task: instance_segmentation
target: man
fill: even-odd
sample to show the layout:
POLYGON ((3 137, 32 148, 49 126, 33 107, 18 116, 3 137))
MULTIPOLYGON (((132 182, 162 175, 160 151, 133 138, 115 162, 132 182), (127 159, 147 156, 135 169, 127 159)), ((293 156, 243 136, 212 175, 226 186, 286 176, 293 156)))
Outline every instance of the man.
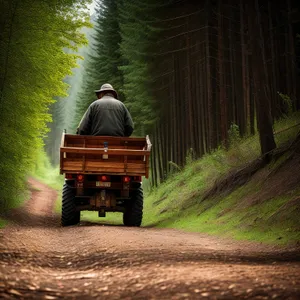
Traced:
POLYGON ((118 100, 118 95, 117 93, 110 84, 106 83, 107 84, 103 84, 99 90, 95 90, 98 100, 94 101, 89 107, 85 113, 81 121, 77 130, 77 133, 81 135, 110 136, 123 136, 128 137, 132 134, 134 127, 132 119, 130 114, 126 107, 122 102, 118 100))

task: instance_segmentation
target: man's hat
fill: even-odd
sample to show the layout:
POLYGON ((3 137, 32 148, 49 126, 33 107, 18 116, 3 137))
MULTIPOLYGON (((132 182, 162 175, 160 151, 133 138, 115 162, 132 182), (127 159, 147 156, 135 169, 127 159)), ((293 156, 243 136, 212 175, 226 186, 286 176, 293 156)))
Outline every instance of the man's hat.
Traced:
POLYGON ((112 92, 115 96, 116 99, 118 99, 118 95, 116 91, 114 89, 112 85, 108 83, 104 83, 106 84, 103 84, 99 90, 95 90, 95 93, 106 92, 112 92))

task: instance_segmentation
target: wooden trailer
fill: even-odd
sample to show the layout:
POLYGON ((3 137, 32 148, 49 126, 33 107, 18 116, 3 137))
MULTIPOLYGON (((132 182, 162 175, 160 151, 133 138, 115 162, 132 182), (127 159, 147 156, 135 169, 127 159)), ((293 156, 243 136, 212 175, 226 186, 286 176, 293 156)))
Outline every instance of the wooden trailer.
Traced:
POLYGON ((144 138, 128 137, 94 136, 77 135, 67 134, 63 133, 62 137, 60 151, 60 173, 83 174, 104 174, 117 175, 140 176, 145 176, 147 179, 149 175, 149 158, 151 150, 151 143, 148 135, 144 138))
POLYGON ((123 212, 123 225, 130 226, 140 226, 142 221, 143 211, 143 200, 142 177, 148 178, 149 172, 149 158, 151 150, 151 143, 148 135, 144 138, 128 137, 95 136, 73 135, 63 133, 61 142, 60 153, 60 173, 65 175, 65 181, 62 192, 62 226, 77 225, 80 221, 80 211, 87 210, 98 211, 99 217, 105 217, 106 212, 123 212))

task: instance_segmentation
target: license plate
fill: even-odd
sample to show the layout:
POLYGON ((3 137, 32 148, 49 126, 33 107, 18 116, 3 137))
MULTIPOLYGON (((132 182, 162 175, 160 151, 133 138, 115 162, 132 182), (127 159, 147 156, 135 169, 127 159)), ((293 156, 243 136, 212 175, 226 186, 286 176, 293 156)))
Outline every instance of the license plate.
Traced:
POLYGON ((96 186, 99 187, 111 187, 111 182, 106 182, 96 181, 96 186))

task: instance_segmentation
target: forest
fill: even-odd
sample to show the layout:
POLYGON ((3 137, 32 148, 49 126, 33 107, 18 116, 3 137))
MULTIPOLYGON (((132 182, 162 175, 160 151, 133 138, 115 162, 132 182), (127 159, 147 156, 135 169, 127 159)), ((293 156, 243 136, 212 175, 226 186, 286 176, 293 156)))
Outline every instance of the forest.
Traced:
POLYGON ((273 125, 276 120, 300 110, 300 88, 298 84, 300 73, 300 5, 298 1, 287 0, 279 2, 256 0, 246 2, 239 0, 194 1, 190 0, 151 0, 146 2, 139 0, 98 0, 96 11, 91 17, 86 8, 90 1, 78 0, 56 0, 34 1, 0 0, 0 116, 2 128, 0 132, 0 188, 1 210, 6 207, 26 189, 26 177, 35 164, 37 156, 44 149, 53 165, 57 165, 61 133, 65 129, 73 134, 86 109, 95 99, 94 91, 107 81, 112 84, 132 115, 135 125, 134 136, 150 135, 153 146, 151 161, 151 185, 160 185, 178 167, 184 166, 187 156, 197 159, 219 147, 228 147, 232 130, 242 137, 259 132, 261 154, 266 159, 277 146, 274 138, 273 125))

